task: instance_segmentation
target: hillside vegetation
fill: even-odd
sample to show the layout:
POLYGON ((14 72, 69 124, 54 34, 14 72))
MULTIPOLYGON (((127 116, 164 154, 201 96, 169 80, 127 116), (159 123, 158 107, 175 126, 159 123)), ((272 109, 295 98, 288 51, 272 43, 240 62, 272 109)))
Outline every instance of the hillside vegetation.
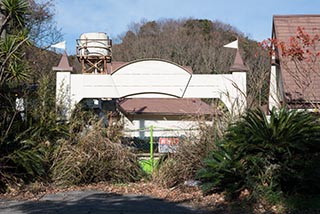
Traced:
POLYGON ((164 20, 136 23, 132 24, 128 31, 119 37, 120 43, 113 46, 113 57, 115 61, 129 61, 146 58, 159 58, 172 61, 183 66, 191 66, 195 74, 213 74, 230 73, 229 69, 233 62, 236 53, 235 49, 224 48, 223 46, 239 38, 240 51, 245 63, 249 67, 248 78, 248 98, 249 106, 258 106, 266 103, 268 73, 270 68, 268 53, 259 47, 258 42, 251 40, 233 26, 216 21, 192 19, 185 19, 183 20, 164 20))

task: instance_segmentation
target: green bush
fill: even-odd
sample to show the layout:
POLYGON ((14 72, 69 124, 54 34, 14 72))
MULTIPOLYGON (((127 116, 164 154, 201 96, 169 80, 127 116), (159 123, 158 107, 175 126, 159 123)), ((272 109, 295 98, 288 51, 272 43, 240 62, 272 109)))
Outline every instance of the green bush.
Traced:
POLYGON ((68 136, 68 132, 67 125, 57 123, 55 110, 54 85, 49 77, 45 76, 39 80, 37 90, 23 91, 24 102, 25 106, 25 118, 23 121, 20 113, 15 110, 14 102, 15 98, 14 94, 8 93, 6 99, 11 101, 12 106, 0 111, 0 127, 2 127, 0 134, 0 192, 6 192, 9 186, 17 187, 30 182, 39 181, 50 181, 48 170, 51 164, 50 157, 56 141, 60 138, 64 138, 68 136))
POLYGON ((39 144, 33 141, 29 140, 18 142, 12 142, 2 143, 0 146, 0 151, 2 151, 2 155, 0 158, 0 192, 6 192, 8 187, 18 187, 25 183, 32 182, 38 180, 42 180, 42 178, 46 177, 46 163, 45 158, 47 147, 45 144, 39 144))
POLYGON ((197 176, 202 182, 201 187, 205 194, 209 194, 213 192, 219 192, 226 191, 230 197, 238 196, 241 191, 244 187, 243 172, 244 168, 240 161, 235 160, 231 151, 224 147, 224 144, 220 142, 216 142, 216 148, 210 154, 203 162, 205 167, 199 170, 197 176))
POLYGON ((248 110, 246 114, 238 121, 230 125, 223 140, 215 150, 213 150, 210 157, 204 161, 205 167, 199 171, 198 175, 203 181, 203 187, 205 191, 226 191, 229 195, 234 197, 239 195, 242 190, 248 189, 252 197, 257 198, 266 194, 270 198, 277 196, 292 194, 303 194, 316 193, 320 191, 320 186, 317 182, 320 178, 319 153, 320 149, 320 124, 317 116, 307 111, 288 110, 283 108, 279 110, 272 109, 269 120, 261 110, 248 110))

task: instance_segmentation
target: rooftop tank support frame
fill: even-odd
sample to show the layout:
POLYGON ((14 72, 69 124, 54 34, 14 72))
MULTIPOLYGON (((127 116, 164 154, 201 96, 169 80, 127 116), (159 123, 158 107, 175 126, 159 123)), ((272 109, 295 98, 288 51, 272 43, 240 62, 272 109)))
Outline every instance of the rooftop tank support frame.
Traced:
POLYGON ((107 63, 111 63, 111 57, 106 56, 96 57, 88 57, 78 56, 78 60, 80 61, 82 68, 82 73, 93 73, 98 74, 96 73, 105 74, 110 74, 107 67, 107 63))

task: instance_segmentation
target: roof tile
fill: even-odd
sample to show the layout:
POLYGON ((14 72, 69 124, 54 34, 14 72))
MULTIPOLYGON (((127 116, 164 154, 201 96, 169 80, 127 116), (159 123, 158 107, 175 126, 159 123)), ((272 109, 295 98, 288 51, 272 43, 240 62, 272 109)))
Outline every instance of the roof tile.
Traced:
MULTIPOLYGON (((299 101, 304 102, 320 102, 320 57, 316 62, 313 66, 314 66, 315 70, 302 66, 291 61, 282 57, 280 52, 280 65, 282 73, 282 78, 284 86, 284 90, 285 98, 287 102, 295 102, 299 101), (297 65, 299 66, 297 69, 297 65)), ((290 15, 280 16, 278 15, 273 17, 274 29, 274 35, 277 40, 283 42, 288 43, 291 37, 295 37, 297 32, 298 27, 302 27, 306 33, 311 35, 320 34, 320 15, 290 15)), ((316 51, 320 51, 320 43, 319 40, 315 47, 316 51)))
POLYGON ((166 98, 136 98, 132 99, 127 99, 120 103, 121 108, 127 112, 125 113, 132 114, 152 114, 173 115, 209 115, 213 113, 213 108, 209 105, 199 99, 188 99, 166 98))

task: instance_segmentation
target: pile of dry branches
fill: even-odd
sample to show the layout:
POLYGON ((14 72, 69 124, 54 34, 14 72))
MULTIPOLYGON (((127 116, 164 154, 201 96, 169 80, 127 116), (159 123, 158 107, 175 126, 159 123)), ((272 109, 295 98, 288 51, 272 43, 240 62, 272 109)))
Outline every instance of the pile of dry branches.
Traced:
POLYGON ((141 171, 137 159, 136 155, 131 152, 128 148, 118 143, 111 142, 109 138, 104 135, 103 129, 98 126, 95 126, 83 136, 79 137, 77 144, 72 144, 67 141, 62 142, 54 156, 54 162, 51 169, 53 181, 59 185, 75 185, 93 183, 102 181, 121 182, 135 181, 135 180, 139 179, 141 171))

